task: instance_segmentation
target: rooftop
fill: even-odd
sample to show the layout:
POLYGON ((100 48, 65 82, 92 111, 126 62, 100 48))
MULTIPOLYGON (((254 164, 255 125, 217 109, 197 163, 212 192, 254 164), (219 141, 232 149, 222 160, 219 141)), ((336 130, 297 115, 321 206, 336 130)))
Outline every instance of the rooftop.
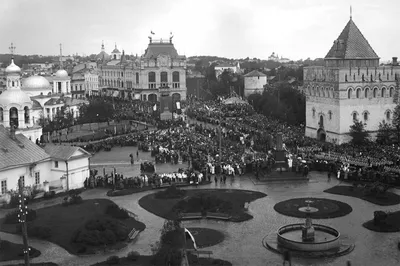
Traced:
POLYGON ((328 53, 325 57, 325 59, 379 59, 378 55, 375 52, 361 32, 356 25, 351 18, 347 24, 331 48, 328 53))
POLYGON ((254 70, 250 72, 247 74, 243 76, 245 77, 253 77, 266 76, 265 74, 256 70, 254 70))
POLYGON ((144 55, 144 58, 154 58, 161 54, 168 55, 172 58, 176 58, 180 57, 177 52, 177 51, 172 43, 168 42, 151 42, 153 43, 149 43, 144 55))
POLYGON ((45 148, 44 149, 53 159, 57 159, 65 161, 69 160, 72 156, 78 152, 81 152, 80 156, 81 155, 85 155, 89 157, 92 155, 80 147, 69 146, 67 145, 62 145, 46 144, 45 148))
POLYGON ((24 166, 22 165, 32 164, 43 161, 51 158, 41 147, 37 145, 22 134, 16 134, 16 138, 14 141, 10 136, 10 132, 0 125, 0 170, 10 167, 17 166, 24 166))

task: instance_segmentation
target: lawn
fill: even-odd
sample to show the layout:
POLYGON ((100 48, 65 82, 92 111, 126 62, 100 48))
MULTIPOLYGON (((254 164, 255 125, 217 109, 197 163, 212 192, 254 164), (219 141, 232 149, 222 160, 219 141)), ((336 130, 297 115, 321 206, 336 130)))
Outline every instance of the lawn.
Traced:
MULTIPOLYGON (((203 248, 213 246, 218 244, 222 242, 225 238, 224 234, 221 232, 217 230, 206 228, 201 228, 195 227, 193 228, 187 228, 191 233, 195 239, 198 248, 203 248)), ((187 248, 191 248, 193 247, 189 247, 187 248)))
MULTIPOLYGON (((24 252, 23 254, 24 245, 22 244, 18 244, 10 242, 5 240, 1 240, 0 243, 0 261, 6 261, 19 260, 24 259, 24 252)), ((31 247, 30 254, 30 258, 34 258, 40 256, 41 252, 31 247)))
MULTIPOLYGON (((73 254, 77 254, 82 245, 72 242, 72 238, 76 235, 77 231, 83 228, 88 221, 94 219, 107 219, 116 220, 105 213, 108 205, 115 203, 107 199, 95 199, 91 200, 85 200, 80 204, 67 206, 57 205, 39 209, 37 209, 37 218, 31 222, 30 226, 39 226, 51 229, 51 235, 47 240, 57 244, 73 254)), ((122 220, 118 220, 118 223, 122 223, 126 230, 130 231, 134 228, 141 231, 145 229, 145 225, 132 218, 122 220)), ((8 225, 4 224, 1 228, 2 231, 12 233, 16 233, 16 225, 8 225)), ((114 249, 121 246, 125 242, 117 241, 116 246, 108 246, 109 249, 114 249)), ((86 253, 92 253, 94 249, 90 248, 86 253)), ((102 245, 100 248, 105 249, 102 245)), ((80 254, 85 253, 81 251, 80 254)))
POLYGON ((373 219, 364 223, 363 226, 368 229, 373 231, 380 232, 399 232, 400 230, 400 211, 395 211, 397 212, 388 213, 388 215, 386 219, 383 223, 376 225, 375 226, 374 219, 373 219))
POLYGON ((395 205, 400 203, 400 196, 394 193, 388 191, 381 195, 374 196, 365 194, 364 189, 356 187, 350 186, 335 186, 331 188, 324 191, 324 192, 339 195, 355 197, 361 199, 362 199, 380 206, 388 206, 395 205))
POLYGON ((205 189, 203 190, 186 190, 186 194, 183 198, 171 199, 157 199, 154 193, 144 196, 139 200, 139 204, 141 207, 154 214, 169 220, 177 220, 179 212, 208 212, 206 211, 223 213, 231 215, 231 221, 236 222, 241 222, 254 218, 244 210, 244 206, 246 202, 251 202, 257 199, 265 197, 267 195, 260 192, 252 191, 229 189, 205 189))
POLYGON ((306 218, 306 213, 299 210, 299 208, 306 207, 310 204, 310 207, 318 208, 318 211, 310 214, 310 217, 314 219, 323 219, 334 218, 344 216, 348 214, 352 211, 352 207, 345 203, 339 201, 321 198, 294 198, 296 199, 291 199, 277 203, 274 207, 275 211, 281 214, 293 217, 302 218, 306 218))

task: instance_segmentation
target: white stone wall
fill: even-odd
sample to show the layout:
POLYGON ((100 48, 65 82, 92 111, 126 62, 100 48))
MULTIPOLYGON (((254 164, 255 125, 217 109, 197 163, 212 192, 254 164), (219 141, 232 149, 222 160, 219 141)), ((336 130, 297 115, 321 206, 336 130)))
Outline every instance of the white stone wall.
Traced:
POLYGON ((245 97, 248 97, 250 94, 255 93, 258 91, 260 93, 262 93, 264 89, 264 85, 268 84, 267 83, 267 77, 265 76, 260 76, 258 77, 245 77, 244 80, 244 91, 245 97))

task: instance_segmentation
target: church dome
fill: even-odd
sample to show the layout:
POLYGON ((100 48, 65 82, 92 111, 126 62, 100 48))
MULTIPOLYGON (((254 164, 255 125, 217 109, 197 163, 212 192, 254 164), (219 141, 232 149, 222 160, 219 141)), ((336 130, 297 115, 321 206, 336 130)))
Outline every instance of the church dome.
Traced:
POLYGON ((5 70, 7 74, 19 73, 21 72, 21 68, 14 64, 14 60, 12 58, 11 63, 6 69, 7 70, 5 70))
POLYGON ((95 61, 100 60, 104 60, 102 59, 106 60, 109 60, 111 58, 110 55, 108 55, 105 51, 101 51, 96 57, 95 59, 97 60, 95 61))
POLYGON ((47 90, 51 91, 50 85, 49 81, 45 78, 41 76, 37 75, 33 76, 31 76, 24 80, 23 79, 22 86, 22 90, 27 91, 38 91, 47 90))
POLYGON ((66 71, 62 69, 61 69, 57 71, 55 75, 56 75, 57 78, 67 78, 68 76, 68 75, 67 71, 66 71))
POLYGON ((28 104, 30 105, 32 103, 30 98, 26 93, 19 89, 9 89, 0 94, 0 106, 8 108, 7 107, 12 104, 16 104, 21 105, 28 104))

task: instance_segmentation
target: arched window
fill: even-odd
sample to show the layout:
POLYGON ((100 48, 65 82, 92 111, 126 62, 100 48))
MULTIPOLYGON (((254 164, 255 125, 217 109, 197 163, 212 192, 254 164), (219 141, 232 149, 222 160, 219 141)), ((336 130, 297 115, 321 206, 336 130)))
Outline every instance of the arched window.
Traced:
POLYGON ((355 110, 352 114, 353 121, 359 120, 358 119, 358 115, 356 111, 355 110))
POLYGON ((351 99, 352 95, 352 88, 348 89, 348 99, 351 99))
POLYGON ((369 94, 369 88, 365 88, 364 94, 365 93, 364 97, 367 98, 368 98, 369 94))
POLYGON ((3 122, 4 118, 3 113, 3 108, 0 107, 0 122, 3 122))
POLYGON ((356 93, 356 98, 360 98, 361 93, 361 89, 359 88, 357 88, 356 93))
POLYGON ((11 109, 10 107, 9 114, 9 121, 10 127, 13 126, 17 128, 18 128, 19 124, 18 119, 18 112, 17 108, 13 107, 11 109))
POLYGON ((148 75, 148 82, 156 82, 155 72, 149 72, 148 75))
POLYGON ((389 121, 390 121, 391 117, 391 111, 389 110, 387 110, 385 116, 386 116, 386 120, 389 121))
POLYGON ((393 97, 394 88, 392 87, 390 87, 389 92, 389 97, 393 97))
POLYGON ((136 84, 139 84, 139 73, 136 73, 136 84))
POLYGON ((24 114, 25 124, 29 124, 30 116, 29 109, 26 105, 24 108, 24 114))
POLYGON ((166 82, 164 83, 168 82, 168 73, 166 72, 161 72, 160 75, 160 81, 162 82, 166 82))
POLYGON ((323 115, 320 115, 319 127, 322 128, 324 127, 324 120, 323 115))
POLYGON ((328 112, 329 118, 329 120, 332 120, 332 111, 330 111, 328 112))
POLYGON ((363 117, 366 122, 368 119, 368 113, 366 110, 363 114, 363 117))
POLYGON ((178 71, 174 71, 173 74, 173 82, 180 82, 180 76, 178 71))
POLYGON ((386 88, 383 87, 381 90, 381 97, 386 97, 386 88))
POLYGON ((316 112, 315 108, 312 108, 312 115, 314 119, 315 117, 316 112))
POLYGON ((373 90, 373 97, 376 98, 377 96, 378 89, 376 86, 373 90))
POLYGON ((316 96, 320 97, 320 91, 318 85, 316 88, 316 96))
POLYGON ((320 89, 321 89, 320 93, 322 94, 319 96, 324 97, 325 97, 325 90, 322 86, 320 89))

